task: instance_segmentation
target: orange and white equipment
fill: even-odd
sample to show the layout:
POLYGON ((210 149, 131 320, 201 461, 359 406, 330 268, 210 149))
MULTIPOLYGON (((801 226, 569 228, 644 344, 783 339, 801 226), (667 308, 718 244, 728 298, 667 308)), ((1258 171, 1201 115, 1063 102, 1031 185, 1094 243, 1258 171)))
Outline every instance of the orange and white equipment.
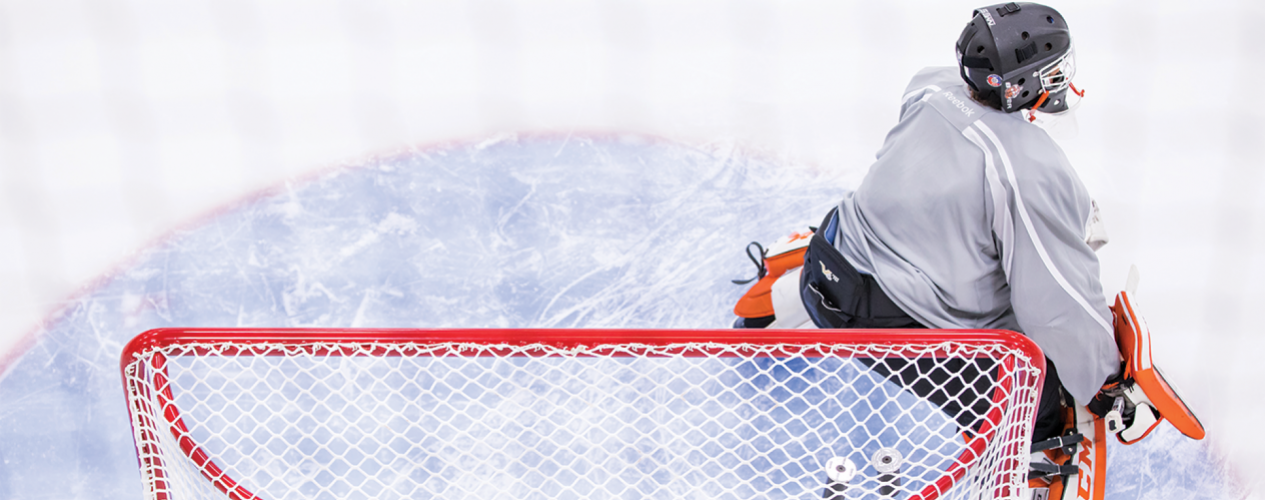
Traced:
POLYGON ((1135 265, 1130 271, 1126 289, 1118 294, 1112 309, 1115 316, 1115 335, 1124 363, 1123 381, 1124 399, 1136 407, 1133 420, 1126 428, 1121 421, 1120 400, 1106 417, 1121 443, 1132 444, 1144 438, 1163 420, 1167 420, 1177 429, 1190 438, 1198 440, 1205 436, 1203 425, 1154 363, 1151 350, 1151 338, 1148 326, 1139 313, 1135 296, 1139 275, 1135 265))
POLYGON ((762 260, 759 281, 748 290, 737 303, 733 312, 739 317, 752 319, 775 316, 774 322, 766 327, 772 329, 816 328, 805 308, 799 294, 800 273, 813 231, 807 230, 782 237, 762 252, 762 260))
POLYGON ((1105 491, 1107 452, 1106 438, 1108 434, 1104 419, 1098 417, 1082 405, 1075 408, 1065 407, 1065 431, 1058 437, 1032 444, 1034 450, 1031 468, 1034 473, 1044 473, 1044 476, 1032 477, 1029 481, 1029 500, 1105 500, 1105 491))

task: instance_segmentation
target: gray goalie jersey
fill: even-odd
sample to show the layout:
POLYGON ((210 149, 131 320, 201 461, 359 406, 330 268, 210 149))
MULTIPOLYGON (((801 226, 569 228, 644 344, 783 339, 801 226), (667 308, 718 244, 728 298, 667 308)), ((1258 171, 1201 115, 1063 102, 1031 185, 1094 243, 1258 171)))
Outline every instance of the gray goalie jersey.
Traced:
POLYGON ((861 185, 842 200, 835 246, 860 272, 873 275, 885 293, 915 320, 935 328, 1009 329, 1024 333, 1038 344, 1057 368, 1064 386, 1078 403, 1085 404, 1120 367, 1110 313, 1099 279, 1099 266, 1089 233, 1097 216, 1095 205, 1061 150, 1043 129, 1028 123, 1023 113, 1004 113, 973 101, 954 67, 925 69, 915 76, 905 94, 899 124, 892 129, 861 185))

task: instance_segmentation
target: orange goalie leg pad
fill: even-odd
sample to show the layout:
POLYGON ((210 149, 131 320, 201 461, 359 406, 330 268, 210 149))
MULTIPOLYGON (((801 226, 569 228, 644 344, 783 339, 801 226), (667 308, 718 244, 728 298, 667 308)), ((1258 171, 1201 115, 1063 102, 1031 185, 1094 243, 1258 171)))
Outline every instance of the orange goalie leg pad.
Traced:
MULTIPOLYGON (((1064 408, 1067 412, 1065 435, 1075 432, 1080 433, 1084 438, 1076 445, 1074 454, 1069 456, 1061 449, 1046 450, 1045 454, 1054 463, 1062 465, 1067 464, 1076 464, 1076 472, 1068 476, 1055 476, 1049 479, 1047 498, 1051 500, 1105 500, 1106 458, 1107 450, 1105 421, 1089 412, 1084 406, 1076 408, 1064 408)), ((1029 486, 1034 488, 1041 487, 1038 480, 1029 480, 1029 486)))
POLYGON ((1106 428, 1104 420, 1093 416, 1093 436, 1086 436, 1082 442, 1077 458, 1077 462, 1079 470, 1077 474, 1076 496, 1077 500, 1105 500, 1106 461, 1107 445, 1105 438, 1106 434, 1106 428))
POLYGON ((1141 388, 1149 402, 1159 413, 1162 418, 1169 420, 1172 425, 1185 435, 1197 440, 1205 437, 1205 430, 1202 424, 1160 372, 1153 364, 1151 353, 1151 337, 1145 321, 1138 313, 1127 291, 1122 291, 1117 296, 1112 309, 1116 317, 1115 331, 1117 343, 1125 360, 1125 381, 1132 380, 1141 388))
POLYGON ((771 292, 774 283, 787 272, 803 265, 807 244, 795 245, 801 240, 806 241, 814 233, 796 233, 782 240, 769 249, 772 251, 782 245, 788 244, 799 247, 792 250, 767 257, 763 261, 767 273, 741 297, 735 306, 734 312, 737 316, 745 318, 760 318, 774 315, 774 310, 771 292))

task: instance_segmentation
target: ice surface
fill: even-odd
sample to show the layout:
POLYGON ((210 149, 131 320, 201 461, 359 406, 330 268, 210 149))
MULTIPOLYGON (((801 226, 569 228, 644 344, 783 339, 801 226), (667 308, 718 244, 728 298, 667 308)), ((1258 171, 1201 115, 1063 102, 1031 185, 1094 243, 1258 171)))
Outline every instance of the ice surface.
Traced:
MULTIPOLYGON (((167 326, 494 327, 726 327, 732 305, 743 290, 728 281, 753 272, 742 250, 749 240, 767 241, 815 222, 840 195, 838 181, 810 169, 746 156, 727 143, 695 147, 632 136, 549 135, 499 138, 481 143, 415 151, 371 164, 338 170, 234 206, 146 250, 129 266, 60 311, 0 385, 0 499, 139 498, 140 484, 118 368, 120 350, 131 337, 148 329, 167 326)), ((1241 495, 1220 460, 1202 444, 1185 439, 1165 424, 1143 445, 1111 448, 1109 498, 1224 498, 1241 495)))

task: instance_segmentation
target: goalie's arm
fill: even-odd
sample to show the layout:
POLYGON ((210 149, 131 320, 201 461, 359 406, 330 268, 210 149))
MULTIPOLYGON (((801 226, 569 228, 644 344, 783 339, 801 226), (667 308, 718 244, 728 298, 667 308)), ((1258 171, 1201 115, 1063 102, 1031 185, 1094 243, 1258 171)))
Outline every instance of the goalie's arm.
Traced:
POLYGON ((1042 164, 1035 158, 1026 158, 1003 174, 1014 230, 1011 248, 1002 248, 1003 253, 1010 252, 1008 279, 1013 310, 1021 329, 1040 346, 1057 368, 1063 385, 1079 404, 1087 404, 1107 380, 1119 372, 1119 355, 1112 328, 1112 315, 1105 301, 1099 277, 1099 261, 1086 240, 1086 223, 1092 215, 1092 201, 1061 153, 1056 151, 1042 164), (1007 175, 1017 171, 1015 182, 1007 175))

